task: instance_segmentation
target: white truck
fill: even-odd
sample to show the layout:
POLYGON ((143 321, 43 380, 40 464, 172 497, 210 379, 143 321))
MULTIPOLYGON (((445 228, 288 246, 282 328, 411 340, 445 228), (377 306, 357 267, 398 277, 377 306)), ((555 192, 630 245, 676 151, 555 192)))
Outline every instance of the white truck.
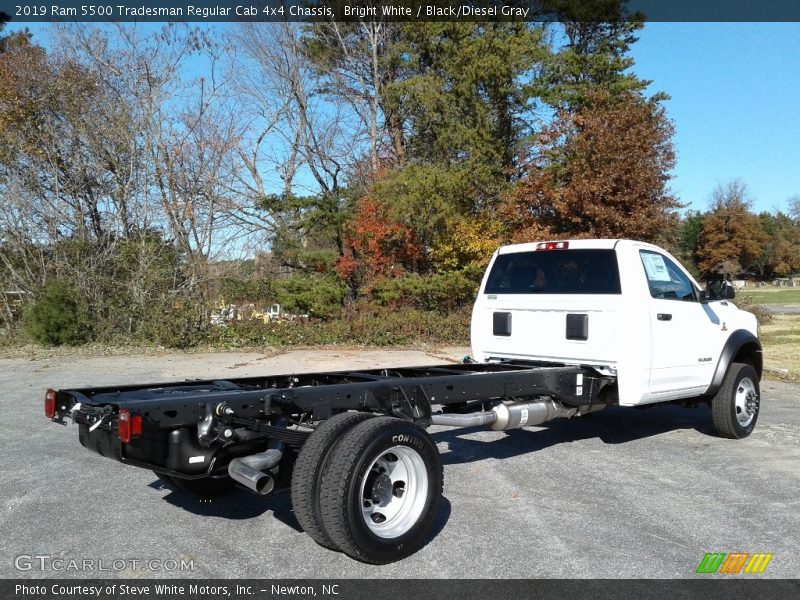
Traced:
POLYGON ((473 311, 471 338, 474 359, 479 362, 519 359, 582 365, 617 378, 618 405, 630 406, 710 395, 720 387, 732 361, 750 367, 744 383, 753 399, 735 407, 735 421, 714 420, 719 433, 726 437, 746 437, 757 415, 757 386, 763 365, 755 315, 738 309, 730 300, 734 297, 733 287, 725 285, 725 297, 710 297, 672 255, 655 245, 627 240, 572 240, 506 246, 497 250, 484 277, 473 311))
POLYGON ((81 444, 105 457, 150 470, 176 489, 205 496, 223 494, 238 485, 263 495, 288 488, 299 525, 321 545, 369 563, 389 563, 417 551, 427 540, 436 517, 443 486, 443 467, 435 442, 426 429, 432 425, 456 427, 489 426, 498 431, 537 425, 554 418, 579 417, 610 406, 638 406, 663 402, 710 406, 715 429, 722 437, 743 438, 753 431, 759 411, 762 358, 755 317, 732 304, 733 288, 723 284, 705 292, 676 259, 657 246, 628 240, 563 240, 500 247, 491 259, 474 305, 471 328, 473 358, 459 365, 324 372, 46 391, 45 414, 53 420, 78 422, 81 444))

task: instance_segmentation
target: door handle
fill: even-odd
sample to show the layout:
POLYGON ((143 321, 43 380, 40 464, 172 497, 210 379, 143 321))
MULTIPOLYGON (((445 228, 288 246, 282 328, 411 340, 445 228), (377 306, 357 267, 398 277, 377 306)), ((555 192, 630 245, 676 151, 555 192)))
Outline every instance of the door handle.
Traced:
POLYGON ((657 315, 657 319, 661 321, 671 321, 672 319, 672 314, 666 313, 658 313, 657 315))

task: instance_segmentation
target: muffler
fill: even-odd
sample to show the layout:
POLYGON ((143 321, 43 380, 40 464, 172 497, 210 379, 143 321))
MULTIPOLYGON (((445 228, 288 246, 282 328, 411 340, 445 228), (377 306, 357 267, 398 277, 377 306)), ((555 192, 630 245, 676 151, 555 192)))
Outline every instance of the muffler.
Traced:
POLYGON ((278 448, 270 448, 263 452, 256 454, 232 459, 228 466, 228 473, 231 478, 257 493, 264 495, 271 493, 274 488, 274 481, 272 476, 263 472, 276 466, 282 460, 282 450, 278 448))
POLYGON ((549 399, 534 402, 503 404, 496 405, 492 410, 497 416, 491 428, 495 430, 505 430, 537 425, 556 418, 567 418, 572 416, 577 412, 577 408, 570 408, 549 399))
POLYGON ((432 414, 432 424, 456 427, 473 427, 488 424, 495 430, 505 430, 537 425, 556 418, 568 418, 578 413, 578 407, 567 407, 551 399, 530 402, 502 403, 494 407, 491 411, 466 414, 432 414))

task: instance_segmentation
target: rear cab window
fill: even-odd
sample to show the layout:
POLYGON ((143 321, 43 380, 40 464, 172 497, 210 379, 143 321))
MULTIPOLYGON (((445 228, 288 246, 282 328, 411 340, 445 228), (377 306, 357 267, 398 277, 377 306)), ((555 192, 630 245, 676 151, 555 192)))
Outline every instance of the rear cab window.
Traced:
POLYGON ((492 267, 484 290, 484 294, 621 294, 621 289, 618 264, 615 251, 611 249, 560 249, 517 252, 498 255, 492 267))

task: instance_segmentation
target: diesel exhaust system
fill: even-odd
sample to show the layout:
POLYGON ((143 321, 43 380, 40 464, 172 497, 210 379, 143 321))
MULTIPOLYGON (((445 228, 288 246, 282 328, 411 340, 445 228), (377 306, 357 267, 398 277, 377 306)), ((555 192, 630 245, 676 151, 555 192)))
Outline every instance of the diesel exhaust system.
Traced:
MULTIPOLYGON (((567 407, 551 399, 528 402, 500 403, 489 411, 464 414, 448 414, 440 413, 431 415, 431 424, 454 427, 473 427, 488 425, 494 430, 506 430, 534 426, 556 418, 569 418, 579 413, 578 407, 567 407)), ((606 405, 594 405, 588 410, 581 410, 581 414, 601 410, 606 405)))

